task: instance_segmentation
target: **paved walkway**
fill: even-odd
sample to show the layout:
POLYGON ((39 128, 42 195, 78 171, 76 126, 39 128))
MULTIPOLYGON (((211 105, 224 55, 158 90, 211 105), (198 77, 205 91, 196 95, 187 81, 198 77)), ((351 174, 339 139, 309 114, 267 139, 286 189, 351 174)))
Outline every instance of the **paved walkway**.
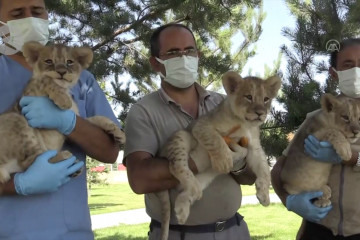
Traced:
MULTIPOLYGON (((150 218, 146 213, 144 208, 141 209, 131 210, 111 213, 95 215, 91 215, 92 225, 92 230, 116 226, 120 224, 131 224, 150 223, 150 218)), ((242 205, 253 204, 258 204, 258 201, 255 195, 251 196, 243 196, 242 201, 242 205)), ((270 202, 275 203, 281 202, 277 195, 273 193, 274 194, 270 194, 270 202)))

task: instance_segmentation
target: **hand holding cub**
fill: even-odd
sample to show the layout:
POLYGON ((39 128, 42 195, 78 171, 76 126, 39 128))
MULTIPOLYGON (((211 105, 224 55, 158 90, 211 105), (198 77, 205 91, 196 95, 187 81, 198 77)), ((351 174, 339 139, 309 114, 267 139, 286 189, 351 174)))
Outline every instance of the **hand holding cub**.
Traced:
POLYGON ((315 137, 313 135, 309 135, 305 140, 304 149, 305 147, 305 153, 309 154, 311 157, 319 161, 334 164, 338 164, 342 162, 342 160, 338 154, 337 154, 335 149, 333 148, 332 144, 326 141, 320 141, 315 137))
POLYGON ((231 170, 232 171, 236 171, 243 168, 244 167, 246 163, 246 158, 245 160, 248 151, 247 148, 245 148, 234 142, 232 143, 230 143, 229 147, 232 152, 233 166, 231 170))
POLYGON ((245 166, 246 162, 245 158, 246 158, 248 150, 247 151, 248 142, 247 138, 244 137, 239 140, 241 141, 237 142, 233 141, 231 138, 225 137, 224 138, 225 142, 227 143, 231 151, 233 163, 233 167, 232 167, 231 171, 236 171, 243 168, 245 166))

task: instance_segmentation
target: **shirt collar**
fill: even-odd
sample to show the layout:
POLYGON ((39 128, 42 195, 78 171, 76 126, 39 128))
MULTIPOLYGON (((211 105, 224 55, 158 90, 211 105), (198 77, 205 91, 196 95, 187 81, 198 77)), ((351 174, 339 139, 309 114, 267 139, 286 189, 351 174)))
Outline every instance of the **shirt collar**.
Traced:
MULTIPOLYGON (((195 87, 199 95, 199 101, 200 103, 204 101, 204 100, 210 96, 210 93, 199 84, 195 82, 195 87)), ((178 105, 165 91, 163 88, 160 88, 158 91, 159 95, 164 102, 168 104, 172 102, 178 105)))

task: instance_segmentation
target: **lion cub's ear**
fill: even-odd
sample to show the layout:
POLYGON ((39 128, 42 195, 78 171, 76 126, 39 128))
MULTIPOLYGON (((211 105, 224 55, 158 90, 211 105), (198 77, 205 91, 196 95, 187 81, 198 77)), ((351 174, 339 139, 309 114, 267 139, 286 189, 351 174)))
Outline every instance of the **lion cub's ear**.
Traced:
POLYGON ((267 89, 269 90, 270 97, 272 98, 276 97, 279 90, 281 86, 281 80, 277 75, 270 77, 265 80, 266 88, 267 89))
POLYGON ((243 80, 240 75, 236 72, 232 71, 229 71, 225 73, 222 78, 222 82, 225 90, 228 96, 229 95, 234 94, 237 90, 239 86, 240 83, 244 81, 243 80))
POLYGON ((44 47, 43 45, 38 42, 34 41, 30 41, 30 42, 25 43, 22 48, 23 55, 28 63, 32 66, 36 63, 39 57, 40 53, 40 52, 44 47))
POLYGON ((76 47, 78 48, 74 48, 72 53, 74 58, 75 58, 84 69, 89 67, 93 59, 93 52, 90 48, 86 47, 76 47))
POLYGON ((331 94, 327 93, 325 93, 321 98, 321 108, 326 112, 331 112, 338 103, 339 105, 339 101, 336 98, 336 97, 331 94))

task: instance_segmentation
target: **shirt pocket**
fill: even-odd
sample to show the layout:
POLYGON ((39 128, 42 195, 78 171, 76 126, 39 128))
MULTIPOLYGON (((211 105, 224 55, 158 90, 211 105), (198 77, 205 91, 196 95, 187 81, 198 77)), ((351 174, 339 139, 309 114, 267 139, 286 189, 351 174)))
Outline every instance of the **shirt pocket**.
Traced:
MULTIPOLYGON (((86 177, 86 173, 84 172, 75 178, 72 178, 70 182, 63 187, 63 214, 68 235, 76 233, 80 235, 87 235, 92 232, 91 228, 91 224, 89 208, 87 202, 86 177)), ((84 160, 85 156, 81 156, 73 151, 71 151, 80 161, 84 160)), ((82 238, 66 238, 69 239, 85 239, 87 238, 82 238)))

